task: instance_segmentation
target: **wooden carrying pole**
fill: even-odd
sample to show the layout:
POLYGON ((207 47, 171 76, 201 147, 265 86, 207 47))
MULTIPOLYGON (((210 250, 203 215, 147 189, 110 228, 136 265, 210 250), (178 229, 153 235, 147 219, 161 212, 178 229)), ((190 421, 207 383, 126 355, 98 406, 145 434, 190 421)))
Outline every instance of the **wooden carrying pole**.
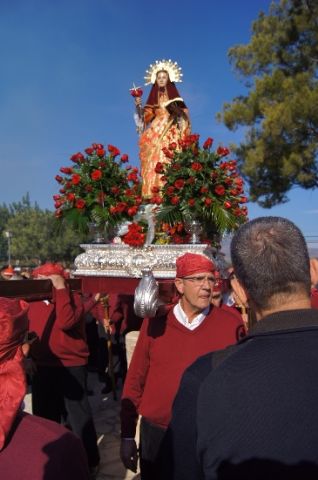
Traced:
POLYGON ((104 309, 104 328, 107 336, 106 345, 108 353, 108 370, 111 381, 113 396, 114 400, 117 400, 116 388, 116 384, 114 370, 113 354, 112 347, 112 343, 110 323, 109 312, 109 295, 101 297, 100 301, 104 309))

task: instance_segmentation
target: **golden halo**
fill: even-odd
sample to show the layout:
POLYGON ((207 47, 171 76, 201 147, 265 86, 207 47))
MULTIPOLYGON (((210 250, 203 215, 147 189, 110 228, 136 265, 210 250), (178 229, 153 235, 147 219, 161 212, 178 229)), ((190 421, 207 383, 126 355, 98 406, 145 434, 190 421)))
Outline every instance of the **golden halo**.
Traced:
POLYGON ((163 59, 159 61, 156 61, 153 65, 152 63, 147 71, 146 69, 146 74, 144 78, 146 82, 145 85, 147 85, 151 83, 154 84, 156 80, 156 76, 159 71, 164 70, 168 72, 171 82, 182 82, 182 76, 183 76, 182 72, 181 67, 178 66, 177 62, 172 62, 172 59, 167 60, 163 59))

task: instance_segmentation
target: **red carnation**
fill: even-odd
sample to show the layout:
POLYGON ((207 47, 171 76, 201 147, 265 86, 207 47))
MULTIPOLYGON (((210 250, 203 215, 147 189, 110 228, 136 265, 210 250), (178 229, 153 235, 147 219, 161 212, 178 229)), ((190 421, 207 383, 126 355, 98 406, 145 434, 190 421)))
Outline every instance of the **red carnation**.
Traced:
POLYGON ((243 196, 239 198, 239 203, 246 203, 247 201, 247 197, 243 196))
POLYGON ((116 147, 112 145, 108 145, 108 151, 109 151, 111 156, 116 157, 118 155, 120 155, 120 150, 116 147))
POLYGON ((129 181, 138 182, 138 178, 136 173, 132 172, 127 175, 127 180, 129 181))
POLYGON ((105 150, 102 148, 98 148, 96 151, 97 156, 102 157, 105 155, 105 150))
POLYGON ((56 174, 55 179, 58 183, 61 183, 63 181, 63 177, 59 176, 61 175, 57 175, 56 174))
POLYGON ((172 169, 175 171, 179 171, 181 169, 181 165, 179 163, 175 163, 172 165, 172 169))
POLYGON ((213 139, 210 137, 208 137, 206 141, 205 141, 203 145, 203 149, 208 150, 206 149, 210 149, 213 143, 213 139))
POLYGON ((62 206, 64 202, 61 200, 59 200, 55 202, 54 205, 54 206, 56 209, 61 207, 62 206))
POLYGON ((163 173, 164 169, 164 167, 163 163, 159 162, 158 162, 155 167, 155 172, 159 174, 162 173, 163 173))
POLYGON ((132 88, 134 89, 130 89, 130 94, 134 97, 141 97, 143 93, 143 90, 140 88, 132 88))
POLYGON ((81 176, 78 174, 73 174, 71 178, 71 182, 73 185, 77 185, 79 184, 81 180, 81 176))
POLYGON ((188 205, 191 207, 195 206, 195 200, 196 199, 192 198, 188 200, 188 205))
POLYGON ((60 172, 61 172, 65 174, 69 174, 73 173, 73 169, 69 167, 62 167, 60 168, 60 172))
POLYGON ((177 143, 175 142, 173 142, 169 144, 169 149, 171 150, 175 150, 177 147, 177 143))
POLYGON ((133 206, 133 207, 128 208, 127 212, 129 216, 133 216, 136 215, 138 208, 137 206, 133 206))
POLYGON ((182 189, 185 183, 186 182, 182 179, 178 179, 174 182, 174 186, 178 189, 182 189))
POLYGON ((75 163, 82 163, 85 159, 85 158, 82 153, 79 152, 75 154, 70 157, 71 161, 73 161, 75 163))
POLYGON ((242 186, 243 184, 243 179, 241 177, 238 177, 234 178, 234 183, 239 186, 242 186))
POLYGON ((96 181, 100 180, 102 176, 102 172, 99 170, 94 170, 91 174, 91 176, 92 180, 96 181))
POLYGON ((230 177, 226 177, 224 181, 227 185, 232 185, 232 178, 230 177))
POLYGON ((230 151, 227 147, 223 147, 219 146, 217 150, 217 154, 222 157, 227 155, 231 152, 230 151))
POLYGON ((225 187, 222 185, 217 185, 215 188, 215 192, 216 194, 221 196, 225 194, 225 187))
POLYGON ((128 162, 128 156, 127 154, 123 154, 121 157, 121 159, 120 159, 122 163, 124 163, 128 162))
POLYGON ((90 147, 89 147, 85 149, 85 153, 88 155, 93 155, 94 151, 94 148, 90 147))
POLYGON ((172 153, 168 148, 164 147, 163 149, 162 147, 162 152, 163 152, 165 156, 171 159, 175 158, 174 157, 173 151, 172 153))
POLYGON ((152 193, 159 193, 160 190, 159 187, 155 186, 154 185, 151 189, 152 193))
POLYGON ((171 203, 174 205, 176 205, 180 202, 180 198, 177 196, 173 196, 171 199, 171 203))
POLYGON ((61 218, 63 214, 62 210, 58 209, 59 210, 56 210, 54 215, 55 215, 56 218, 61 218))
POLYGON ((224 202, 224 206, 226 209, 230 209, 232 206, 231 202, 230 201, 226 201, 224 202))
POLYGON ((86 204, 85 200, 81 199, 79 199, 77 200, 75 205, 77 209, 82 209, 84 208, 86 204))
POLYGON ((85 189, 87 192, 92 192, 93 188, 92 185, 87 185, 86 184, 85 189))
POLYGON ((203 168, 201 163, 197 162, 193 162, 191 165, 191 169, 195 171, 201 171, 202 169, 203 168))
POLYGON ((65 189, 64 188, 60 188, 62 189, 59 189, 59 192, 63 194, 65 193, 65 189))
POLYGON ((75 200, 75 194, 73 193, 68 193, 66 196, 68 201, 72 201, 71 202, 75 200))
POLYGON ((118 213, 122 213, 126 208, 127 207, 127 203, 125 202, 119 202, 116 206, 116 210, 118 213))
POLYGON ((169 186, 166 191, 168 196, 174 195, 173 194, 175 190, 174 186, 169 186))
POLYGON ((200 193, 207 193, 208 192, 208 188, 206 186, 202 186, 200 190, 200 193))
POLYGON ((62 197, 60 195, 56 194, 54 195, 53 196, 53 200, 56 201, 60 199, 62 197))
POLYGON ((160 205, 162 203, 162 199, 158 194, 157 196, 153 196, 150 200, 151 203, 154 204, 160 205))
POLYGON ((206 206, 210 206, 212 204, 213 200, 211 198, 207 197, 208 198, 205 198, 204 202, 206 206))

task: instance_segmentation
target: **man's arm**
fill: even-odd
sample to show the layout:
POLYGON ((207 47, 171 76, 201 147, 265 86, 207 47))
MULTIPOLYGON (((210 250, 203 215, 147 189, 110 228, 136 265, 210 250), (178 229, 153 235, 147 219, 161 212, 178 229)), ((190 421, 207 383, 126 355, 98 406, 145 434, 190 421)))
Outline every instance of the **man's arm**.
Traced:
POLYGON ((74 303, 71 298, 70 292, 66 286, 64 278, 61 275, 53 274, 48 276, 39 275, 37 278, 50 279, 52 283, 55 290, 56 326, 62 330, 66 331, 72 329, 75 325, 79 323, 84 310, 82 302, 80 296, 74 293, 74 303))
POLYGON ((134 439, 136 432, 136 428, 138 417, 138 411, 148 373, 150 356, 149 352, 150 348, 150 339, 147 333, 148 329, 148 320, 144 319, 139 336, 126 377, 122 394, 120 418, 121 420, 121 435, 122 439, 120 453, 121 459, 125 467, 135 472, 137 468, 137 447, 134 439))

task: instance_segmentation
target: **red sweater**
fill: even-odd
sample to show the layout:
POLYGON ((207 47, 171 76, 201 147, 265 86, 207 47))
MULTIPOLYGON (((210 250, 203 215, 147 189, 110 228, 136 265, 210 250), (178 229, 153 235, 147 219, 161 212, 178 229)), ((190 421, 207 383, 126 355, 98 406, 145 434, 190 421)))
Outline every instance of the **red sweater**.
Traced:
POLYGON ((66 289, 54 290, 54 303, 47 303, 43 301, 31 302, 28 314, 29 318, 29 330, 36 332, 39 337, 39 341, 34 342, 31 348, 31 354, 39 366, 81 366, 86 364, 89 353, 85 337, 85 329, 83 315, 83 304, 80 296, 75 293, 71 296, 70 292, 66 289))
POLYGON ((311 307, 317 309, 318 309, 318 290, 316 288, 312 288, 311 293, 311 307))
POLYGON ((80 439, 68 430, 57 423, 38 417, 22 413, 17 418, 9 442, 0 453, 0 478, 3 480, 17 480, 21 479, 26 480, 68 480, 72 479, 81 480, 89 480, 89 472, 85 453, 80 439))
POLYGON ((222 349, 231 344, 236 343, 242 330, 242 322, 235 316, 214 306, 203 322, 195 329, 191 331, 178 322, 173 313, 173 308, 164 316, 144 320, 125 381, 122 397, 121 419, 122 437, 134 437, 136 425, 137 412, 154 424, 166 428, 170 421, 172 405, 175 396, 184 370, 200 356, 215 350, 222 349))

